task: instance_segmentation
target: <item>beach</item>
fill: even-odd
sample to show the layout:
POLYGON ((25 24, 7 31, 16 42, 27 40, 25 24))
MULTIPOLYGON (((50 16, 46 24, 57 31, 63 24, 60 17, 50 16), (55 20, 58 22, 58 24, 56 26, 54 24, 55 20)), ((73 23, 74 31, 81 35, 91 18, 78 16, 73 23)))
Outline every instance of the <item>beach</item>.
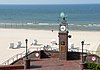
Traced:
POLYGON ((38 30, 34 30, 20 29, 0 29, 0 44, 1 42, 0 47, 0 64, 7 60, 13 56, 19 53, 23 53, 21 52, 25 51, 25 48, 12 49, 8 48, 10 47, 10 43, 15 43, 13 44, 17 45, 17 42, 20 41, 21 41, 23 46, 27 46, 25 44, 25 39, 28 39, 28 48, 30 48, 33 41, 33 40, 37 40, 38 42, 38 44, 43 44, 41 46, 42 48, 44 44, 45 45, 50 44, 52 38, 53 39, 57 39, 58 35, 57 37, 57 32, 56 31, 54 32, 50 31, 38 30))
MULTIPOLYGON (((18 41, 22 41, 21 42, 24 47, 26 46, 25 43, 25 39, 28 39, 28 48, 33 47, 37 47, 33 45, 32 47, 31 45, 33 41, 33 40, 37 40, 38 41, 37 43, 42 45, 38 46, 39 47, 43 47, 45 45, 51 45, 52 48, 52 46, 51 41, 54 40, 58 43, 59 41, 58 35, 58 31, 53 31, 53 32, 50 30, 40 30, 24 29, 6 29, 0 28, 0 64, 1 64, 10 58, 19 53, 23 53, 21 52, 25 51, 25 48, 12 49, 8 47, 10 47, 10 43, 14 43, 14 45, 16 45, 18 41)), ((98 47, 100 44, 100 40, 99 35, 100 37, 100 31, 69 31, 69 35, 73 35, 72 36, 69 40, 69 47, 67 48, 70 48, 71 44, 74 44, 74 47, 78 47, 79 49, 83 48, 81 46, 81 41, 84 41, 85 42, 84 49, 90 50, 92 51, 96 51, 98 47)), ((55 46, 58 48, 59 46, 60 45, 55 46)))

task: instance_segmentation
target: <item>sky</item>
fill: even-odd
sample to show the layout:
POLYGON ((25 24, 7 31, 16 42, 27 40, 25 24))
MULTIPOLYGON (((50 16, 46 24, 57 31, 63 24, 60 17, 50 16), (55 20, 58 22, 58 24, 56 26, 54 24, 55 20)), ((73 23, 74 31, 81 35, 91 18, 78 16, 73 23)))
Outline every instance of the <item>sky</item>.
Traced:
POLYGON ((98 4, 99 3, 100 5, 100 0, 0 0, 0 4, 98 4))

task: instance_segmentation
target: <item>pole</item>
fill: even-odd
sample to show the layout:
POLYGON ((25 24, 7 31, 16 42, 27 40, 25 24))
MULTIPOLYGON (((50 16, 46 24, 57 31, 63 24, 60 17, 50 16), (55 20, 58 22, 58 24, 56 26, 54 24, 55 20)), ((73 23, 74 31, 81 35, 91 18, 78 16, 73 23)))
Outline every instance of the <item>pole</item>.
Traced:
POLYGON ((27 45, 28 39, 25 39, 26 43, 26 59, 28 59, 27 47, 27 45))
POLYGON ((83 54, 83 49, 84 41, 80 42, 82 43, 82 63, 84 63, 83 54))
POLYGON ((30 59, 28 59, 27 45, 28 39, 25 39, 26 45, 26 56, 24 62, 24 70, 31 68, 30 67, 30 59))

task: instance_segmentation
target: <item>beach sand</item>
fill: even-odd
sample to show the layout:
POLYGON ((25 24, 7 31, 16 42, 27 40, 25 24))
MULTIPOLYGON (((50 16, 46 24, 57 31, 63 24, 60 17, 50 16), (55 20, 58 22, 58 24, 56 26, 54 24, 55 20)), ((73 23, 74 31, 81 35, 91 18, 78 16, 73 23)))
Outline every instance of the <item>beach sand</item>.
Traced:
MULTIPOLYGON (((28 48, 32 47, 36 47, 35 46, 31 46, 31 43, 34 42, 32 41, 36 39, 38 42, 38 44, 42 44, 42 45, 38 47, 43 47, 43 46, 48 44, 51 45, 51 42, 53 39, 57 41, 57 44, 59 39, 58 36, 58 31, 53 31, 53 32, 50 30, 51 31, 47 30, 36 30, 20 29, 2 29, 1 27, 0 32, 0 64, 7 60, 13 56, 26 50, 24 49, 26 48, 11 49, 9 48, 9 44, 12 43, 14 43, 16 45, 18 41, 21 41, 23 46, 25 46, 25 40, 27 37, 28 41, 28 48)), ((96 51, 98 46, 99 46, 100 42, 100 36, 99 38, 100 34, 100 31, 69 31, 69 34, 72 35, 72 38, 69 39, 69 47, 70 49, 70 44, 74 44, 74 47, 79 47, 81 50, 81 41, 84 40, 85 42, 85 44, 90 44, 88 45, 84 45, 84 49, 95 51, 96 51)))

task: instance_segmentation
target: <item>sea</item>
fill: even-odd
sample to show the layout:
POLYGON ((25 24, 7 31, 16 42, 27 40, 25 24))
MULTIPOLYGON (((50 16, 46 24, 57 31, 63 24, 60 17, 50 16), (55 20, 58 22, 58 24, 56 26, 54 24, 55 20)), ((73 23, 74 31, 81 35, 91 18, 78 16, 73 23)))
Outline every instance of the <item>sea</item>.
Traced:
POLYGON ((59 30, 59 25, 62 21, 62 18, 60 16, 61 12, 65 12, 64 13, 66 17, 66 21, 68 24, 68 30, 79 30, 86 31, 84 30, 89 31, 100 31, 100 4, 50 4, 40 5, 42 4, 28 5, 29 4, 25 5, 17 4, 18 5, 11 4, 13 5, 7 4, 9 5, 5 4, 1 4, 0 7, 0 28, 9 28, 26 29, 30 29, 47 30, 59 30))

